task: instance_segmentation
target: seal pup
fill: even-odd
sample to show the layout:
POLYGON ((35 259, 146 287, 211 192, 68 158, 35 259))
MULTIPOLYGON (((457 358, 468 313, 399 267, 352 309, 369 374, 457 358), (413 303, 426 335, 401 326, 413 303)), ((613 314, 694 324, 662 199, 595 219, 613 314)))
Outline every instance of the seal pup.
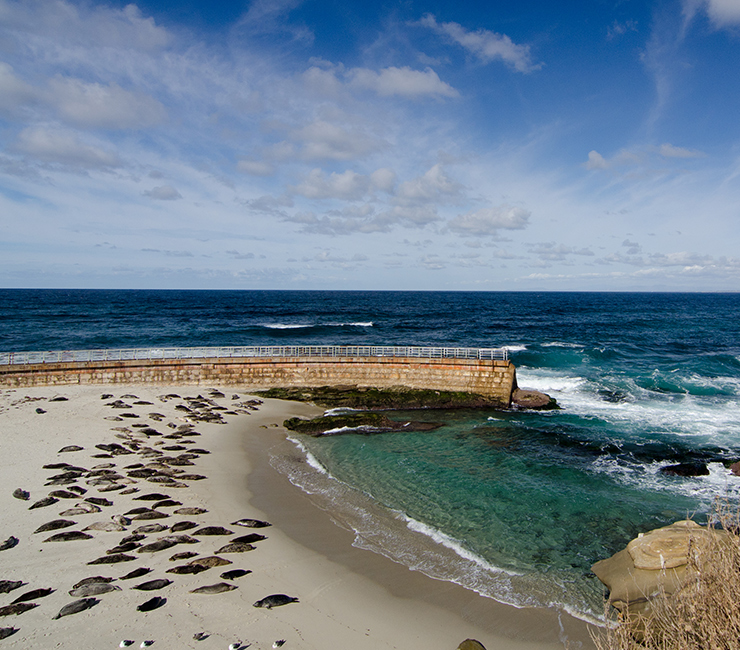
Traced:
POLYGON ((0 551, 8 550, 14 547, 19 543, 19 539, 13 536, 11 536, 0 545, 0 551))
POLYGON ((298 598, 288 596, 284 594, 273 594, 255 602, 253 606, 257 608, 265 608, 270 609, 273 607, 286 605, 295 602, 299 602, 298 598))
POLYGON ((119 644, 119 648, 123 648, 131 646, 136 642, 132 640, 122 640, 119 644))
POLYGON ((21 488, 18 488, 13 492, 12 496, 18 499, 23 500, 29 500, 30 496, 29 492, 21 488))

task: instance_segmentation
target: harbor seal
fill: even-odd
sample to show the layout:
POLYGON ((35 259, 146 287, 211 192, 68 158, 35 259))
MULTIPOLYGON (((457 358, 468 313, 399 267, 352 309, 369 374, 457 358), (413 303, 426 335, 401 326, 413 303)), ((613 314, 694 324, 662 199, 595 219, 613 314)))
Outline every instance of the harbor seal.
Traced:
POLYGON ((144 591, 158 590, 170 585, 173 581, 166 579, 156 579, 144 582, 131 588, 144 591))
POLYGON ((101 600, 90 597, 74 601, 64 606, 54 618, 56 620, 62 617, 75 614, 91 608, 98 604, 101 600))
POLYGON ((137 610, 143 612, 148 612, 163 606, 167 601, 165 597, 156 596, 136 607, 137 610))
POLYGON ((235 585, 222 582, 211 585, 208 585, 197 588, 190 591, 190 593, 199 594, 216 594, 234 590, 239 588, 235 585))
POLYGON ((272 607, 281 606, 295 602, 299 602, 298 598, 288 596, 284 594, 273 594, 257 601, 253 605, 254 607, 271 609, 272 607))

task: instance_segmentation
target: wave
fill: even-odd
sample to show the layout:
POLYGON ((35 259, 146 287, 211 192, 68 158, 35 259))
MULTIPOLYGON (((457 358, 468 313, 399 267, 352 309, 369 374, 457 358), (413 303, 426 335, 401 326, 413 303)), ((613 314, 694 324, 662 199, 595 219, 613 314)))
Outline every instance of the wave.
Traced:
POLYGON ((268 323, 264 323, 259 326, 269 329, 275 329, 279 330, 288 329, 307 329, 327 327, 373 327, 375 322, 369 321, 365 322, 338 322, 320 323, 298 324, 268 323))
POLYGON ((581 344, 555 341, 552 342, 542 343, 542 347, 555 347, 577 349, 583 349, 585 346, 581 344))
POLYGON ((601 588, 597 585, 584 585, 580 591, 573 592, 573 575, 560 575, 556 569, 544 574, 533 572, 517 572, 493 565, 465 547, 464 543, 399 511, 386 507, 374 500, 372 496, 337 479, 314 457, 301 441, 288 437, 305 456, 306 463, 297 463, 286 456, 273 455, 270 462, 276 470, 286 475, 292 484, 310 496, 315 505, 328 513, 338 526, 354 532, 353 546, 376 553, 432 578, 454 583, 481 595, 518 608, 531 607, 553 607, 595 624, 601 624, 601 588))
POLYGON ((527 346, 522 344, 515 344, 511 345, 501 346, 510 353, 522 352, 527 350, 527 346))

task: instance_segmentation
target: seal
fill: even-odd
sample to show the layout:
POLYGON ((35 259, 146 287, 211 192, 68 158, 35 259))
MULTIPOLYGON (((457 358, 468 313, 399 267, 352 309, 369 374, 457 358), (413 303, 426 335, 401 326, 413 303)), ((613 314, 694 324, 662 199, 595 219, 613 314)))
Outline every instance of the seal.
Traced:
POLYGON ((273 594, 257 601, 253 605, 254 607, 271 609, 273 607, 286 605, 295 602, 299 602, 298 598, 288 596, 284 594, 273 594))
POLYGON ((162 606, 168 601, 165 597, 156 596, 136 607, 137 611, 146 612, 151 611, 158 608, 162 606))
POLYGON ((15 604, 35 600, 47 596, 55 591, 54 589, 50 588, 39 588, 27 592, 19 596, 10 603, 15 604))
POLYGON ((234 590, 238 588, 238 586, 222 582, 211 585, 203 586, 190 591, 190 593, 199 594, 216 594, 234 590))
POLYGON ((143 582, 131 588, 144 591, 158 590, 170 585, 173 581, 166 579, 156 579, 145 582, 143 582))
POLYGON ((64 606, 54 618, 56 620, 62 617, 75 614, 91 608, 98 604, 101 600, 94 598, 85 598, 83 599, 74 601, 64 606))
POLYGON ((253 572, 251 570, 237 569, 233 569, 220 574, 220 578, 228 580, 233 580, 237 578, 242 577, 253 572))

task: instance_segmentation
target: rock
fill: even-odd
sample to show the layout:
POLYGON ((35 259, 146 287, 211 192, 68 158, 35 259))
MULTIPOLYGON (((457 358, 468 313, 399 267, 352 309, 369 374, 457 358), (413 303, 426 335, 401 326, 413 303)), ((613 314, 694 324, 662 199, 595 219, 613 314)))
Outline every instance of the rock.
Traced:
POLYGON ((689 477, 705 476, 710 474, 707 466, 705 463, 680 463, 660 468, 660 473, 673 476, 689 477))
POLYGON ((550 410, 559 408, 555 399, 544 393, 534 390, 516 388, 512 393, 511 401, 514 406, 525 409, 542 410, 550 410))
POLYGON ((668 526, 642 534, 628 544, 626 548, 607 559, 599 561, 592 566, 592 571, 610 591, 609 602, 621 612, 629 605, 630 616, 649 615, 651 611, 650 601, 658 597, 673 594, 687 579, 696 574, 690 554, 700 555, 710 542, 729 538, 729 533, 701 526, 690 520, 682 520, 668 526))
POLYGON ((457 650, 486 650, 484 646, 478 641, 473 639, 467 639, 458 646, 457 650))

